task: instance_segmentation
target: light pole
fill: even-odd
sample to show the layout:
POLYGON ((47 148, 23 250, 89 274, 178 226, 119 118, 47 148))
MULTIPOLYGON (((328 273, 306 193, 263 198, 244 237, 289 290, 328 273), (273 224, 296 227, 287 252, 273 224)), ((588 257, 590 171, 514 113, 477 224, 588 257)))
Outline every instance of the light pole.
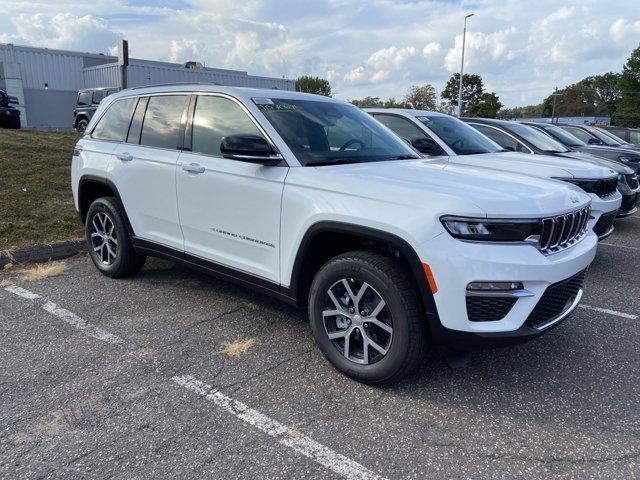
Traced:
POLYGON ((465 16, 464 20, 463 41, 462 48, 461 65, 459 86, 458 103, 458 117, 462 117, 462 97, 463 85, 464 63, 464 59, 466 36, 466 31, 467 19, 475 15, 474 14, 470 14, 465 16))

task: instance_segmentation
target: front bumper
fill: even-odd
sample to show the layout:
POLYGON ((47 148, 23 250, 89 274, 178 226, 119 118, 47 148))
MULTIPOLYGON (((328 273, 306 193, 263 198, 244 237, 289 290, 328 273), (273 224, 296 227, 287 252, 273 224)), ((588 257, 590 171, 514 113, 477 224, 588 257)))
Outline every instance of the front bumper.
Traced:
POLYGON ((637 205, 638 197, 639 196, 638 192, 636 192, 621 196, 622 200, 620 208, 618 211, 617 216, 619 218, 630 216, 638 211, 637 205))
POLYGON ((431 335, 436 343, 459 348, 471 348, 506 345, 525 341, 547 331, 563 320, 576 308, 581 296, 575 289, 573 297, 559 318, 549 318, 545 322, 532 323, 533 315, 543 296, 550 288, 562 283, 584 271, 595 257, 597 237, 591 232, 573 246, 552 255, 544 255, 533 246, 517 244, 497 244, 462 242, 444 233, 422 245, 420 254, 422 261, 429 264, 438 288, 437 294, 433 295, 437 313, 437 319, 430 318, 431 335), (467 285, 472 282, 521 282, 526 295, 519 296, 503 317, 497 320, 472 321, 469 314, 467 285))

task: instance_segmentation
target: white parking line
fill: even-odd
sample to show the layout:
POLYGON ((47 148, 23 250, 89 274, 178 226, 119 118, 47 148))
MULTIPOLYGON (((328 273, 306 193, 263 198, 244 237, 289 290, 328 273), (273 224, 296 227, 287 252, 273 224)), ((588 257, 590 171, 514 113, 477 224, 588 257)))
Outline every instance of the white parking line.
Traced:
POLYGON ((579 304, 580 308, 595 311, 628 319, 633 320, 638 320, 638 315, 631 314, 617 311, 609 309, 582 304, 579 304))
POLYGON ((41 297, 37 294, 36 294, 16 285, 10 285, 4 288, 4 289, 9 292, 26 299, 33 300, 41 297))
POLYGON ((68 324, 83 332, 87 336, 112 344, 118 344, 124 342, 121 338, 106 331, 99 327, 87 322, 70 311, 60 307, 52 302, 48 301, 41 307, 46 311, 52 314, 68 324))
POLYGON ((604 242, 600 242, 599 245, 614 247, 631 250, 638 251, 640 251, 640 248, 630 246, 613 244, 604 242))
POLYGON ((308 437, 298 433, 288 434, 292 429, 251 408, 246 405, 227 396, 189 375, 184 376, 174 376, 173 380, 179 385, 194 392, 212 402, 220 408, 273 437, 279 438, 279 443, 289 447, 326 468, 345 478, 352 479, 370 480, 382 478, 358 463, 336 452, 308 437))

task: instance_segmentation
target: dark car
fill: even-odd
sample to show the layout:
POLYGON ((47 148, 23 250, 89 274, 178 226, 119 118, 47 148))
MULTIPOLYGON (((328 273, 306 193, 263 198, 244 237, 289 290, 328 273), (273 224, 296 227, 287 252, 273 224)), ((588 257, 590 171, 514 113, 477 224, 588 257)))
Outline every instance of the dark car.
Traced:
POLYGON ((21 125, 20 116, 20 110, 13 106, 18 104, 18 100, 14 97, 9 96, 4 90, 0 90, 0 127, 12 129, 20 129, 21 125))
POLYGON ((571 150, 547 134, 533 127, 516 122, 501 120, 473 118, 462 118, 466 122, 507 150, 533 154, 571 158, 610 168, 618 174, 618 190, 622 196, 622 204, 618 212, 619 217, 628 216, 636 212, 638 196, 640 189, 635 171, 622 163, 601 158, 585 153, 571 150))
POLYGON ((591 145, 601 145, 609 147, 624 148, 639 152, 640 152, 640 147, 626 142, 605 130, 599 127, 588 125, 577 125, 559 124, 559 126, 591 145))
MULTIPOLYGON (((586 153, 611 160, 617 161, 626 165, 633 169, 637 175, 640 174, 640 152, 633 149, 626 148, 592 144, 587 143, 569 131, 562 128, 554 124, 544 123, 522 123, 546 133, 569 149, 586 153)), ((584 132, 586 136, 588 132, 584 132)))
POLYGON ((613 126, 602 126, 601 128, 614 135, 625 143, 634 145, 635 146, 640 146, 640 128, 629 128, 613 126))
POLYGON ((79 90, 76 105, 74 112, 74 122, 73 127, 79 132, 84 132, 89 122, 93 116, 101 100, 120 90, 115 87, 106 87, 104 88, 96 88, 79 90))

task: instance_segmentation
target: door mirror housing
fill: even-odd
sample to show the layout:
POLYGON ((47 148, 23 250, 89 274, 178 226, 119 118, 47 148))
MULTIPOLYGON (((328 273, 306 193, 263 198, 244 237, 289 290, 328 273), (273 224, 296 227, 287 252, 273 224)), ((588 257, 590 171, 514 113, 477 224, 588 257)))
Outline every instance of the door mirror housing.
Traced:
POLYGON ((281 155, 275 152, 269 143, 261 135, 247 134, 245 135, 229 135, 222 138, 220 146, 221 155, 226 158, 250 163, 254 163, 271 166, 277 165, 284 159, 281 155))
POLYGON ((411 145, 417 150, 422 153, 429 155, 442 155, 442 148, 432 139, 423 137, 414 138, 411 142, 411 145))
POLYGON ((603 142, 598 139, 594 138, 589 138, 588 140, 588 144, 595 145, 602 145, 603 142))

